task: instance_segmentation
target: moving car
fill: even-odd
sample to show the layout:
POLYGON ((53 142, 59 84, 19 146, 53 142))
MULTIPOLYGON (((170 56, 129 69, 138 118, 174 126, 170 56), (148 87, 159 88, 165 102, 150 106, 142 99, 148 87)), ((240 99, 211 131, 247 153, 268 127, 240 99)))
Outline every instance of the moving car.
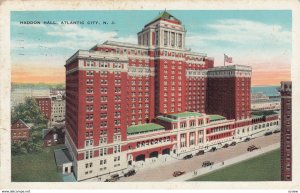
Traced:
POLYGON ((183 157, 184 160, 192 158, 193 156, 194 155, 190 154, 183 157))
POLYGON ((235 146, 236 144, 236 142, 233 142, 229 145, 231 146, 235 146))
POLYGON ((213 152, 217 150, 217 148, 215 147, 213 147, 208 151, 213 152))
POLYGON ((267 132, 263 135, 267 136, 272 134, 272 132, 270 131, 267 132))
POLYGON ((184 174, 186 172, 184 171, 175 171, 174 173, 173 171, 173 176, 176 177, 184 174))
POLYGON ((214 162, 209 161, 205 161, 202 163, 202 167, 205 167, 210 166, 214 164, 214 162))
POLYGON ((128 177, 136 174, 136 171, 133 169, 124 174, 124 177, 128 177))
POLYGON ((204 154, 204 150, 199 150, 195 155, 197 156, 202 155, 204 154))
POLYGON ((277 130, 273 131, 273 133, 277 133, 282 132, 280 130, 277 130))
POLYGON ((245 142, 250 141, 250 138, 247 138, 243 141, 245 142))
POLYGON ((247 150, 248 151, 252 152, 253 151, 257 149, 260 149, 254 145, 252 145, 248 147, 247 150))

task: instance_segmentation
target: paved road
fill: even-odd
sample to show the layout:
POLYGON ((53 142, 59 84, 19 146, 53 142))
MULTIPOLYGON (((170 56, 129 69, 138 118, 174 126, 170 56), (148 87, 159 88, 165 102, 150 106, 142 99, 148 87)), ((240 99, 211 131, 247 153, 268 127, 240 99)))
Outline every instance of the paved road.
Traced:
POLYGON ((248 146, 253 145, 260 147, 266 147, 276 143, 280 142, 280 133, 276 133, 278 134, 273 134, 269 136, 260 137, 247 142, 238 143, 237 145, 232 147, 219 149, 215 152, 210 152, 200 156, 195 156, 191 159, 187 160, 181 160, 155 168, 156 169, 148 169, 137 171, 136 175, 125 178, 121 178, 120 181, 165 181, 174 177, 172 175, 175 170, 179 170, 187 172, 193 172, 201 167, 203 161, 213 161, 215 164, 235 157, 246 153, 248 146))

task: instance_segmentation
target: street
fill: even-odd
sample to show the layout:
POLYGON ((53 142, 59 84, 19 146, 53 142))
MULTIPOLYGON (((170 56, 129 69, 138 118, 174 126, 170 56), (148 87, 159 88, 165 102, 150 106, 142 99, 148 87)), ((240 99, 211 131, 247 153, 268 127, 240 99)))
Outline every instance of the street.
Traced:
POLYGON ((165 181, 175 177, 171 176, 175 170, 184 171, 187 173, 192 172, 202 167, 202 161, 211 161, 216 164, 220 163, 224 161, 226 165, 226 160, 236 157, 243 154, 247 153, 247 149, 250 145, 254 145, 261 148, 269 146, 280 142, 280 133, 276 133, 268 136, 265 136, 250 140, 251 141, 239 143, 235 146, 231 146, 227 148, 218 149, 216 152, 208 152, 203 155, 198 156, 194 156, 193 158, 186 160, 181 160, 154 168, 145 169, 140 171, 138 169, 136 175, 128 177, 124 177, 119 180, 123 182, 136 181, 165 181))

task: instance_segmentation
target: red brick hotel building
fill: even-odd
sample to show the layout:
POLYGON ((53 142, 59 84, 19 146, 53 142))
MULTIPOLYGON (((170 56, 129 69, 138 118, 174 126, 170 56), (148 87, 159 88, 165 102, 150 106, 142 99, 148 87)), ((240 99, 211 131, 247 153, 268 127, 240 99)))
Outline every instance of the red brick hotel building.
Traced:
POLYGON ((192 52, 185 48, 185 41, 186 31, 181 22, 167 12, 163 12, 156 18, 145 26, 138 34, 138 44, 133 44, 107 41, 102 44, 98 44, 89 50, 79 50, 66 61, 66 144, 72 157, 73 171, 78 181, 99 176, 107 177, 112 174, 119 173, 137 165, 150 163, 152 159, 164 159, 169 156, 179 159, 186 155, 194 153, 200 150, 208 151, 213 147, 218 148, 233 141, 239 142, 248 137, 254 137, 266 129, 278 127, 278 114, 258 114, 252 117, 250 106, 251 67, 247 66, 237 65, 214 67, 214 60, 205 54, 192 52), (268 128, 264 126, 268 123, 268 128))

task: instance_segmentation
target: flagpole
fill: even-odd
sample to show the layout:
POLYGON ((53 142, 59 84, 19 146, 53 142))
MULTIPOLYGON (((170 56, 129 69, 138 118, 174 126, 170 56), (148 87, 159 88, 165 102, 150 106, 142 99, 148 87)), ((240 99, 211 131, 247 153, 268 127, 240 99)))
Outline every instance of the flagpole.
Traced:
POLYGON ((225 53, 224 55, 224 67, 225 65, 225 53))

